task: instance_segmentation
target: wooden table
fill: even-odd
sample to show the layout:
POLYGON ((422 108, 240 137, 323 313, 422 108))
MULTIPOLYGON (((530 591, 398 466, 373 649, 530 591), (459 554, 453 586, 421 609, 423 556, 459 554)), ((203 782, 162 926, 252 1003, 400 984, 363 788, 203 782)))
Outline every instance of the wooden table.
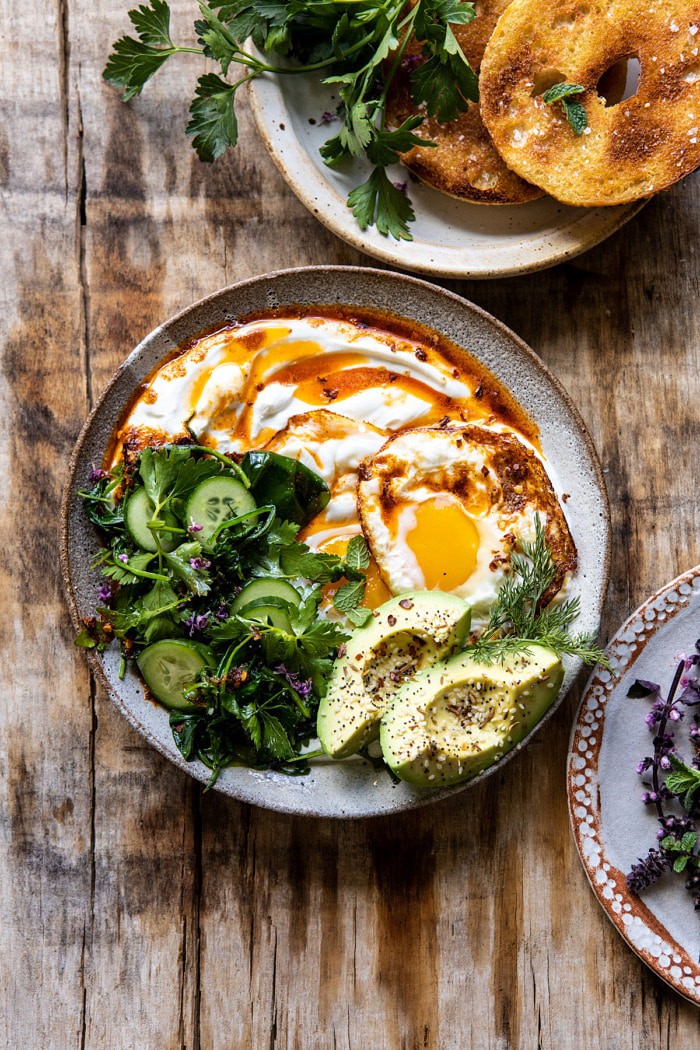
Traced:
MULTIPOLYGON (((286 818, 203 793, 136 736, 91 679, 73 643, 58 572, 57 518, 70 450, 89 408, 127 352, 159 321, 210 291, 250 275, 290 265, 370 262, 320 227, 287 190, 241 107, 242 149, 211 168, 198 163, 184 135, 186 91, 196 76, 198 59, 184 57, 129 108, 99 78, 108 45, 127 25, 123 0, 0 0, 0 141, 2 326, 5 332, 2 392, 2 635, 0 923, 0 1045, 4 1048, 234 1048, 244 1050, 563 1048, 698 1046, 698 1013, 646 970, 610 926, 591 894, 570 837, 564 787, 565 757, 575 694, 521 757, 473 791, 404 817, 347 823, 286 818)), ((700 320, 698 265, 700 183, 692 178, 654 201, 623 231, 587 256, 543 274, 492 283, 449 283, 511 326, 533 345, 570 390, 593 434, 606 471, 613 513, 613 574, 604 627, 606 635, 651 591, 700 559, 697 481, 700 320)), ((175 23, 186 27, 194 0, 177 0, 175 23)))

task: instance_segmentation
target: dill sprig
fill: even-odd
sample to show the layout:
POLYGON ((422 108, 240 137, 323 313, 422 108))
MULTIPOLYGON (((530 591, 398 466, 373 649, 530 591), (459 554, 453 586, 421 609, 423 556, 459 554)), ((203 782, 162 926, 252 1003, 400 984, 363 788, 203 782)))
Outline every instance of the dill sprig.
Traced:
POLYGON ((522 542, 520 552, 511 557, 511 573, 504 582, 491 609, 488 624, 478 639, 468 647, 469 651, 484 664, 502 663, 513 656, 528 655, 533 642, 549 647, 559 655, 567 655, 579 658, 587 665, 599 664, 609 668, 609 662, 603 650, 595 644, 595 635, 583 633, 571 633, 570 629, 580 613, 579 597, 541 607, 543 598, 555 577, 556 568, 546 540, 545 529, 538 514, 535 520, 535 539, 531 542, 522 542))

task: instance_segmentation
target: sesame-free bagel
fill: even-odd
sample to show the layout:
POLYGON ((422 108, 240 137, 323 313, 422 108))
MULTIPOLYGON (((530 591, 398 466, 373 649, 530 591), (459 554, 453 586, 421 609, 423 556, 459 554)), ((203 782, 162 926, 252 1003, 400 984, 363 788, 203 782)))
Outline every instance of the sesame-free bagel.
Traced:
POLYGON ((645 5, 628 0, 513 0, 500 18, 483 56, 480 79, 482 117, 496 146, 509 168, 566 204, 587 206, 616 205, 647 197, 679 180, 700 165, 700 3, 696 0, 649 0, 645 5), (637 94, 615 105, 606 105, 596 90, 601 77, 615 62, 636 55, 641 66, 637 94), (577 137, 565 118, 561 103, 545 104, 540 95, 558 80, 583 86, 586 92, 577 96, 585 107, 589 128, 577 137))
MULTIPOLYGON (((488 204, 510 204, 519 203, 542 196, 542 191, 526 182, 510 171, 494 147, 482 120, 478 104, 469 104, 468 109, 452 121, 441 123, 428 116, 416 134, 436 143, 436 147, 415 147, 402 156, 402 161, 413 174, 441 192, 465 200, 488 204)), ((509 0, 481 0, 476 18, 467 25, 452 25, 453 32, 473 70, 478 72, 486 45, 492 31, 509 0)), ((403 59, 392 83, 387 100, 387 124, 395 128, 417 111, 411 92, 410 72, 423 61, 420 57, 421 45, 414 37, 407 46, 403 59)))

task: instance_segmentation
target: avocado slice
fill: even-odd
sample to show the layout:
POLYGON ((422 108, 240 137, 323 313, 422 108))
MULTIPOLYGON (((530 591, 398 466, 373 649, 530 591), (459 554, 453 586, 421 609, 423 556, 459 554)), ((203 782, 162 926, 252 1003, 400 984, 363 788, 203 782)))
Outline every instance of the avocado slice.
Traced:
POLYGON ((459 597, 437 591, 422 591, 401 595, 385 603, 375 611, 369 624, 355 631, 344 652, 335 662, 326 695, 320 704, 317 721, 317 733, 323 749, 334 758, 344 758, 355 753, 378 735, 380 717, 399 687, 422 669, 464 643, 469 631, 471 615, 470 607, 459 597))
POLYGON ((514 657, 502 665, 485 666, 466 653, 434 664, 400 687, 381 721, 380 742, 385 761, 400 778, 418 787, 443 787, 469 779, 492 764, 524 738, 554 701, 560 689, 564 673, 561 661, 553 650, 533 643, 526 655, 514 657))

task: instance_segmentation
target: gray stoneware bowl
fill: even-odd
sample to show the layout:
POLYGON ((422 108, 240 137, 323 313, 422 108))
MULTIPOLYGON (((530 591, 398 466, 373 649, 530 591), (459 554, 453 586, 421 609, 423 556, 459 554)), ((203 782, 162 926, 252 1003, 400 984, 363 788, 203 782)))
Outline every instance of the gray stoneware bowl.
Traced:
MULTIPOLYGON (((472 353, 511 391, 540 429, 542 447, 550 468, 569 495, 565 510, 579 553, 579 569, 571 589, 581 600, 580 629, 594 632, 598 629, 609 573, 609 514, 602 473, 592 442, 570 398, 533 351, 506 327, 479 308, 453 294, 416 279, 374 269, 346 267, 310 267, 282 271, 243 281, 196 303, 149 334, 121 365, 84 427, 73 454, 63 508, 61 558, 69 608, 77 631, 82 617, 93 614, 98 576, 90 566, 99 546, 98 536, 84 515, 78 490, 83 487, 92 465, 101 463, 110 436, 137 387, 172 350, 204 329, 254 312, 289 305, 346 305, 375 308, 402 318, 427 324, 472 353)), ((294 778, 237 767, 224 770, 215 788, 242 801, 284 812, 337 817, 359 817, 391 813, 423 805, 482 780, 527 745, 529 736, 497 765, 459 787, 430 791, 397 784, 359 758, 338 763, 316 759, 309 776, 294 778)), ((145 700, 139 678, 130 670, 122 682, 118 677, 119 653, 110 650, 102 655, 87 653, 90 664, 127 720, 157 749, 186 772, 205 783, 210 773, 202 763, 185 763, 173 743, 166 711, 145 700)), ((561 694, 540 724, 552 717, 580 668, 580 662, 570 660, 561 694)))

